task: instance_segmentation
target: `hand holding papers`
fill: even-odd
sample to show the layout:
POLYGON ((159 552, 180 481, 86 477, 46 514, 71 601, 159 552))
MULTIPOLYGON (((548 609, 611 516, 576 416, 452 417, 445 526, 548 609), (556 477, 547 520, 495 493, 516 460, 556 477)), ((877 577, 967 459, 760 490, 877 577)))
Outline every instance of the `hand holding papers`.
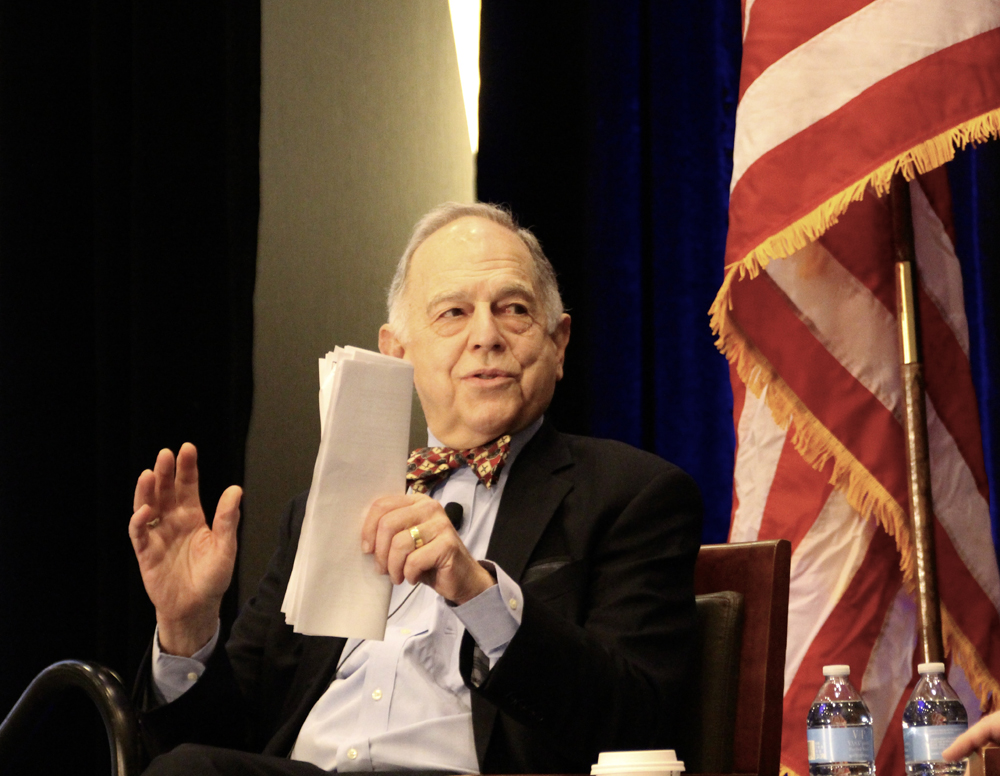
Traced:
POLYGON ((413 367, 403 360, 352 347, 338 348, 320 361, 320 399, 321 439, 293 569, 281 609, 296 632, 314 635, 383 639, 391 589, 391 580, 377 572, 372 557, 360 552, 361 528, 367 508, 380 496, 404 492, 413 379, 413 367))

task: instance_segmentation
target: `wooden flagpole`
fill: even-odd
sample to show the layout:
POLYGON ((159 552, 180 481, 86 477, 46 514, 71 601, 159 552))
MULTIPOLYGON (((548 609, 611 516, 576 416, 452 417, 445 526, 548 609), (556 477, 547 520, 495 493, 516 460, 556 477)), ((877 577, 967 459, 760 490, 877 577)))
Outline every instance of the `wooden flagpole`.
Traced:
POLYGON ((889 198, 892 221, 893 244, 896 261, 896 292, 904 405, 904 426, 906 441, 907 478, 917 577, 917 599, 920 627, 921 662, 942 662, 944 657, 936 569, 934 529, 924 388, 925 384, 918 331, 918 315, 914 291, 916 271, 913 228, 909 184, 898 171, 892 178, 889 198))

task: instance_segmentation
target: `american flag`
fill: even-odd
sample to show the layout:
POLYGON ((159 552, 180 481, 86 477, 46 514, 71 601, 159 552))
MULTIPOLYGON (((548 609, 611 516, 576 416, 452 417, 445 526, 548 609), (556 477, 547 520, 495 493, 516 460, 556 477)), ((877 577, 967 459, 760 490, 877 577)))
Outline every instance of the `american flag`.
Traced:
POLYGON ((903 772, 901 714, 915 682, 917 624, 913 544, 909 522, 890 218, 884 194, 895 170, 909 178, 914 220, 940 598, 949 677, 973 718, 1000 703, 1000 581, 990 531, 987 481, 969 359, 969 342, 944 164, 958 146, 1000 135, 1000 0, 743 0, 744 42, 724 283, 710 313, 720 349, 730 360, 737 436, 731 542, 787 537, 793 548, 782 745, 782 769, 799 775, 807 772, 805 718, 827 663, 847 663, 875 718, 876 766, 880 772, 903 772))

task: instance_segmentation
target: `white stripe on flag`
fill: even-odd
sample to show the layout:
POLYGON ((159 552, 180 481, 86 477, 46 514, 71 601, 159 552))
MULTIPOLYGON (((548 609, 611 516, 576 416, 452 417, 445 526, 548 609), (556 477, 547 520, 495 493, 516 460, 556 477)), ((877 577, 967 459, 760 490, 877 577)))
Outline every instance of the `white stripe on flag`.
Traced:
POLYGON ((968 722, 970 726, 976 723, 982 715, 979 700, 971 686, 964 671, 957 662, 952 661, 948 675, 949 683, 959 696, 968 714, 968 722))
POLYGON ((870 392, 899 419, 899 402, 901 391, 898 350, 895 318, 875 296, 817 241, 786 258, 770 262, 765 270, 784 293, 803 321, 821 344, 870 392))
POLYGON ((877 0, 821 32, 768 67, 748 88, 738 104, 731 191, 746 171, 758 158, 843 106, 879 81, 939 51, 995 28, 996 13, 983 10, 985 4, 1000 8, 1000 0, 950 0, 946 3, 929 3, 924 0, 877 0))
POLYGON ((734 487, 738 505, 732 520, 729 542, 755 541, 758 537, 760 527, 774 475, 784 446, 787 433, 774 422, 771 412, 764 400, 764 394, 758 399, 752 392, 747 391, 737 430, 739 442, 734 472, 734 487))
POLYGON ((751 10, 755 0, 745 0, 743 18, 743 40, 745 41, 748 29, 750 24, 751 10))
POLYGON ((912 676, 917 622, 916 605, 901 585, 887 612, 862 679, 860 690, 873 717, 876 752, 880 747, 883 739, 887 732, 887 726, 912 676))
POLYGON ((791 564, 788 629, 789 636, 786 654, 784 692, 788 690, 813 639, 835 607, 863 561, 875 529, 874 521, 862 519, 849 504, 841 491, 834 489, 817 518, 792 555, 791 564))

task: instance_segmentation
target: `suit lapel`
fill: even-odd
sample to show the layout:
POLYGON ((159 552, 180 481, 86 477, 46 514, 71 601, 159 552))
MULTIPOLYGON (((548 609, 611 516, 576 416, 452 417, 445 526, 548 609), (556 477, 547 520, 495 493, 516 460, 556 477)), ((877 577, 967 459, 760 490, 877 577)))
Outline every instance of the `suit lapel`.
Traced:
MULTIPOLYGON (((521 580, 533 552, 560 504, 572 488, 572 478, 557 475, 574 464, 567 445, 547 420, 517 457, 507 480, 487 552, 487 558, 503 569, 512 579, 521 580)), ((482 767, 496 719, 497 708, 474 692, 472 696, 473 727, 478 760, 482 767)))
POLYGON ((573 486, 569 477, 559 477, 554 474, 572 465, 572 458, 566 445, 551 425, 546 421, 515 460, 505 487, 487 552, 487 558, 495 562, 513 579, 520 580, 532 553, 559 505, 573 486))
POLYGON ((285 721, 265 746, 263 753, 278 756, 285 756, 291 751, 303 723, 311 710, 333 680, 337 664, 347 639, 342 638, 313 637, 306 636, 299 666, 289 693, 289 697, 292 705, 285 717, 285 721))

